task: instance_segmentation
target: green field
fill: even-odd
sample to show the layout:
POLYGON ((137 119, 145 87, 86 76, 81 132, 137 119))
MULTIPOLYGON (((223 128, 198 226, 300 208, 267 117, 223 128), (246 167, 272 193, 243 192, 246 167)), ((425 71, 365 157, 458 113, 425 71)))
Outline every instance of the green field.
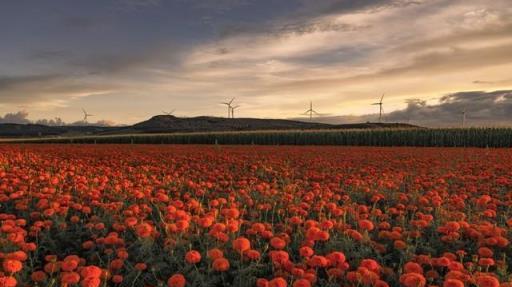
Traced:
POLYGON ((156 134, 134 134, 99 136, 47 137, 42 138, 2 139, 1 142, 20 143, 65 143, 96 144, 115 143, 138 144, 206 144, 245 145, 249 144, 262 145, 339 145, 362 146, 414 146, 437 147, 512 147, 512 128, 470 128, 466 129, 394 129, 350 130, 269 131, 239 132, 182 133, 156 134))

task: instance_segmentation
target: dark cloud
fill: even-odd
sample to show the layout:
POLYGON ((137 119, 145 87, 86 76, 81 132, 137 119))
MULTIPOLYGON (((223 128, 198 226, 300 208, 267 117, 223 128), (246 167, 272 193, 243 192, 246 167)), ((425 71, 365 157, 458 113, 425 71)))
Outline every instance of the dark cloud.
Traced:
POLYGON ((149 55, 143 54, 138 55, 106 54, 97 54, 70 61, 69 65, 80 70, 82 70, 88 74, 96 75, 97 74, 104 74, 117 73, 121 72, 126 71, 134 67, 139 67, 143 63, 149 59, 149 55))
MULTIPOLYGON (((358 11, 364 9, 369 9, 370 14, 373 9, 384 9, 399 6, 403 6, 421 3, 417 1, 401 0, 328 0, 324 1, 290 1, 293 2, 298 2, 294 9, 290 9, 282 14, 276 19, 269 19, 266 21, 251 22, 238 19, 237 21, 222 21, 217 29, 218 34, 221 38, 233 36, 250 34, 259 35, 284 36, 294 34, 304 34, 317 32, 340 31, 358 31, 370 27, 369 25, 361 25, 357 26, 344 23, 340 23, 326 19, 320 19, 328 16, 358 11)), ((206 1, 203 3, 213 3, 216 1, 206 1)), ((226 0, 226 2, 241 2, 234 0, 230 1, 226 0)))
POLYGON ((78 94, 87 95, 105 91, 113 88, 113 84, 104 84, 97 81, 91 82, 82 75, 42 74, 44 75, 34 75, 8 76, 0 77, 0 104, 27 104, 46 103, 54 101, 64 101, 78 94))
MULTIPOLYGON (((395 111, 384 115, 384 121, 389 122, 402 122, 420 125, 430 127, 461 127, 463 119, 463 114, 464 110, 466 114, 466 122, 467 126, 512 126, 512 90, 504 90, 491 92, 475 91, 454 93, 441 97, 438 104, 427 104, 426 100, 412 99, 406 101, 407 105, 404 109, 395 111)), ((378 121, 378 114, 367 114, 369 115, 349 116, 316 117, 315 121, 334 124, 347 123, 374 122, 378 121)))
POLYGON ((372 27, 369 25, 352 25, 345 23, 340 23, 330 19, 319 18, 326 16, 342 12, 344 10, 356 10, 365 7, 386 7, 384 6, 379 6, 379 3, 385 3, 390 1, 374 1, 330 1, 332 6, 337 6, 338 9, 324 8, 326 9, 318 9, 326 5, 313 6, 317 9, 299 9, 299 11, 291 13, 285 17, 262 23, 242 22, 240 21, 223 23, 218 30, 221 38, 250 34, 253 35, 265 35, 279 37, 290 35, 299 35, 320 32, 360 31, 372 27))
POLYGON ((0 104, 11 103, 27 103, 40 100, 45 97, 39 93, 45 87, 49 84, 61 79, 61 75, 52 74, 47 75, 34 75, 12 76, 8 76, 0 77, 0 104))
POLYGON ((160 0, 117 0, 119 3, 127 8, 138 8, 145 7, 158 6, 163 2, 160 0))
POLYGON ((355 11, 363 9, 374 9, 392 6, 409 4, 411 3, 415 3, 418 1, 407 1, 385 0, 337 0, 315 1, 310 1, 304 0, 303 8, 294 14, 297 16, 308 17, 315 17, 338 14, 343 13, 355 11))
POLYGON ((14 88, 26 85, 37 84, 48 81, 58 79, 60 75, 52 74, 47 75, 36 75, 14 76, 8 76, 0 77, 0 92, 3 90, 14 88))
POLYGON ((47 50, 37 50, 32 52, 28 55, 28 59, 30 60, 43 61, 52 61, 65 59, 70 57, 71 56, 71 52, 64 50, 54 50, 51 49, 47 50))
POLYGON ((74 17, 66 17, 62 19, 62 24, 63 24, 65 28, 72 29, 77 29, 84 30, 92 28, 96 25, 98 24, 98 20, 92 17, 76 16, 72 16, 74 17))
POLYGON ((250 0, 211 0, 207 1, 201 0, 177 0, 178 2, 182 2, 192 6, 195 9, 200 9, 204 10, 213 11, 216 13, 223 13, 231 10, 238 7, 249 4, 250 0))
POLYGON ((512 125, 512 90, 505 90, 503 91, 486 92, 480 91, 460 92, 441 97, 438 105, 428 105, 423 101, 410 101, 405 109, 393 112, 385 118, 390 121, 396 121, 405 119, 431 126, 461 126, 464 111, 466 115, 466 122, 468 126, 493 126, 512 125))

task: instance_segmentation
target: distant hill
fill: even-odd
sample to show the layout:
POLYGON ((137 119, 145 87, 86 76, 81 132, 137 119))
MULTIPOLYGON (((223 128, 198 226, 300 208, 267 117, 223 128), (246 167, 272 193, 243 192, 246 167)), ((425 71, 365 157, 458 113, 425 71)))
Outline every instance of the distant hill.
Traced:
POLYGON ((189 118, 179 118, 174 116, 164 115, 157 115, 146 121, 134 125, 129 128, 137 131, 148 132, 192 132, 215 131, 237 131, 260 130, 302 129, 322 129, 331 128, 331 125, 318 123, 313 123, 287 120, 275 119, 236 118, 235 119, 215 117, 208 117, 204 116, 189 118))
POLYGON ((0 125, 0 137, 29 137, 52 136, 67 135, 71 136, 76 135, 92 135, 107 132, 113 131, 120 128, 114 127, 84 126, 49 126, 37 124, 17 124, 5 123, 0 125))
POLYGON ((212 132, 229 131, 247 131, 270 130, 303 130, 326 129, 364 129, 387 128, 417 128, 417 126, 399 123, 366 123, 337 125, 293 120, 273 119, 241 118, 229 119, 230 118, 210 117, 205 116, 186 118, 181 118, 170 115, 158 115, 147 120, 130 126, 118 127, 76 126, 49 126, 33 124, 0 124, 0 137, 31 137, 54 136, 105 135, 140 133, 212 132))

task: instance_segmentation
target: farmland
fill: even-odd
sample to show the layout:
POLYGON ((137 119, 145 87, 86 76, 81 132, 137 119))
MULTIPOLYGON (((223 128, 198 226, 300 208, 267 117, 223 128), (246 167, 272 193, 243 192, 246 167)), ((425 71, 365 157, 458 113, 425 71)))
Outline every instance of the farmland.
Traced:
POLYGON ((470 286, 487 287, 512 286, 510 241, 512 234, 512 149, 388 147, 150 145, 29 145, 1 144, 0 152, 0 286, 170 286, 256 286, 260 287, 355 286, 457 287, 470 286))
POLYGON ((452 128, 438 129, 416 128, 370 128, 368 129, 288 130, 244 131, 202 132, 158 133, 99 135, 66 136, 50 137, 8 138, 0 139, 0 142, 29 143, 75 143, 98 144, 206 144, 233 145, 333 145, 356 146, 406 146, 429 147, 512 147, 512 128, 452 128))

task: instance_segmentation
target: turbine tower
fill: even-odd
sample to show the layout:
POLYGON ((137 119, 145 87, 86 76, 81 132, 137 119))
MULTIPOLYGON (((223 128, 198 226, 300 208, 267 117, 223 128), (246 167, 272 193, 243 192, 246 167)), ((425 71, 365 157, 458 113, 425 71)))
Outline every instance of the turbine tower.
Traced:
POLYGON ((310 121, 312 121, 313 114, 317 115, 321 115, 320 114, 316 112, 313 108, 312 100, 311 102, 310 100, 310 105, 308 110, 307 110, 301 115, 309 115, 310 121))
POLYGON ((88 123, 87 122, 88 117, 93 116, 95 115, 89 114, 87 113, 85 109, 82 108, 82 111, 84 115, 83 120, 84 123, 88 123))
POLYGON ((235 98, 233 98, 228 102, 224 102, 220 103, 223 104, 227 106, 228 110, 228 116, 226 117, 231 118, 232 112, 232 105, 231 105, 233 102, 235 98))
POLYGON ((234 118, 234 113, 235 109, 239 108, 241 106, 237 105, 232 107, 231 108, 231 117, 234 118))
POLYGON ((466 108, 464 108, 461 114, 462 114, 462 128, 465 128, 466 124, 466 108))
POLYGON ((379 105, 379 122, 382 122, 383 106, 383 99, 385 94, 382 94, 382 95, 379 102, 371 104, 374 105, 379 105))

